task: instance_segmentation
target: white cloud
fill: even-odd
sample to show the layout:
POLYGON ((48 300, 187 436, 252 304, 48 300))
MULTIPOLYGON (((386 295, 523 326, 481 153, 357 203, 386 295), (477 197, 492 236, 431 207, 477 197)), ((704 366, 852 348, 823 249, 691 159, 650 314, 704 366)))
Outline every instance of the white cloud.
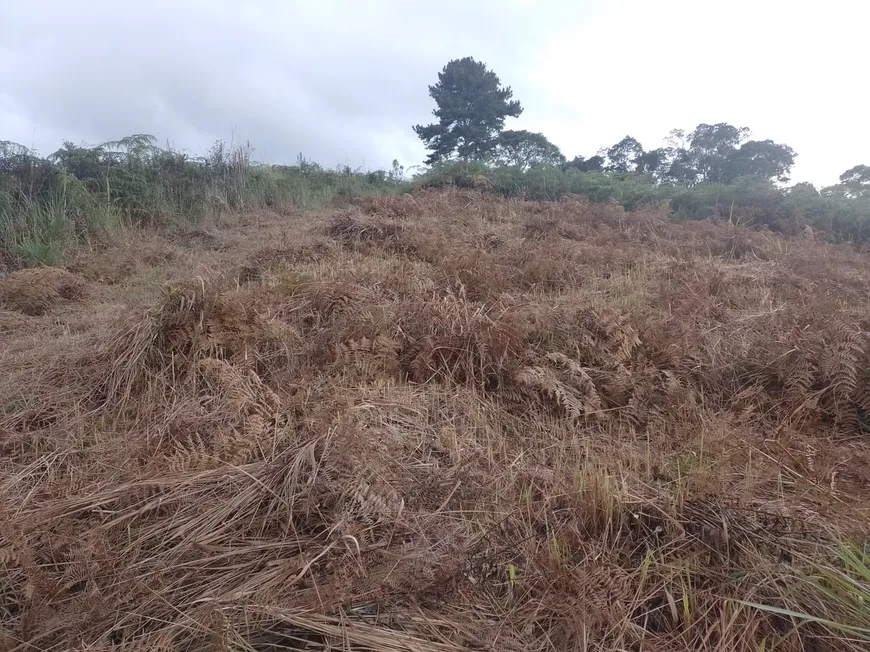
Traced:
POLYGON ((655 3, 635 0, 576 2, 569 0, 444 0, 440 3, 253 0, 138 0, 71 3, 64 0, 33 0, 4 7, 0 36, 0 138, 34 145, 45 154, 57 148, 63 138, 94 143, 144 131, 200 154, 217 138, 250 140, 262 160, 292 161, 299 152, 326 164, 387 166, 394 157, 411 166, 425 155, 410 126, 430 119, 432 104, 426 90, 448 59, 469 55, 485 61, 512 87, 526 110, 515 126, 543 131, 569 155, 589 155, 631 133, 649 147, 657 146, 671 128, 721 121, 752 128, 755 136, 787 143, 799 152, 794 179, 829 184, 845 169, 870 158, 870 130, 863 129, 863 33, 870 11, 866 4, 836 0, 803 8, 777 0, 737 0, 726 5, 672 0, 655 3))

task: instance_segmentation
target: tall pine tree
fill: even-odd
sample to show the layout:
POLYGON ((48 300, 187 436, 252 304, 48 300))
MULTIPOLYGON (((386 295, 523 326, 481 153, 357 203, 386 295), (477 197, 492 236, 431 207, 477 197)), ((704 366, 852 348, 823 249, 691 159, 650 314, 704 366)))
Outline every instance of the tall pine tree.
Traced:
POLYGON ((431 152, 427 160, 427 165, 441 162, 456 156, 465 160, 480 158, 492 151, 507 117, 517 117, 523 112, 519 102, 511 99, 513 94, 510 87, 502 87, 499 77, 482 63, 468 57, 450 61, 438 75, 438 83, 429 87, 429 93, 438 106, 433 112, 438 121, 427 126, 415 125, 414 130, 431 152))

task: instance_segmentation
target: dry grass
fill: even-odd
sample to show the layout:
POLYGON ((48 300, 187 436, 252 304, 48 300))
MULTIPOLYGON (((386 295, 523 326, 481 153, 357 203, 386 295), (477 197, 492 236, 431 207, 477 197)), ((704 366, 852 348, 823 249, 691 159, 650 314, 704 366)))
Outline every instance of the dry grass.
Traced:
POLYGON ((85 257, 75 267, 98 287, 89 305, 75 302, 86 284, 60 269, 2 278, 3 373, 0 385, 0 650, 707 650, 863 650, 870 640, 870 573, 866 548, 870 492, 870 279, 865 252, 714 224, 673 224, 656 207, 629 214, 614 206, 508 201, 466 190, 367 200, 328 215, 253 215, 208 233, 214 246, 153 238, 139 255, 129 244, 85 257))
POLYGON ((24 269, 0 277, 0 308, 32 316, 44 315, 51 308, 64 302, 80 300, 86 295, 86 283, 79 277, 65 270, 51 267, 24 269))

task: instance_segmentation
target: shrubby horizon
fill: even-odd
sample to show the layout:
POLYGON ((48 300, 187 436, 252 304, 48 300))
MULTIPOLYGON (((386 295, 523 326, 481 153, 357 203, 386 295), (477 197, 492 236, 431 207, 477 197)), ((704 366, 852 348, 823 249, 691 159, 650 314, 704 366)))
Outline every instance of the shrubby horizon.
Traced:
POLYGON ((325 206, 336 200, 407 192, 415 188, 451 185, 484 189, 504 196, 553 201, 574 193, 596 202, 616 202, 631 211, 645 204, 667 203, 674 219, 726 218, 743 224, 792 233, 810 227, 832 240, 862 243, 870 239, 870 165, 857 165, 842 173, 839 184, 819 189, 809 183, 787 184, 797 153, 786 145, 767 140, 751 140, 749 129, 724 123, 698 125, 691 131, 672 129, 665 146, 648 151, 631 135, 587 158, 579 155, 570 160, 541 133, 505 129, 505 119, 521 115, 523 107, 485 64, 467 57, 449 62, 428 91, 436 103, 435 123, 413 129, 431 151, 424 168, 409 177, 397 159, 390 170, 364 170, 341 166, 329 169, 300 155, 293 164, 276 165, 257 163, 250 144, 232 146, 218 140, 201 158, 170 147, 159 147, 154 135, 136 134, 91 147, 65 142, 59 150, 45 157, 19 144, 0 140, 0 266, 10 268, 62 262, 66 252, 124 225, 177 225, 250 209, 288 210, 325 206))
MULTIPOLYGON (((412 128, 430 151, 426 164, 434 165, 457 160, 486 162, 525 170, 534 166, 569 168, 588 172, 633 173, 644 175, 655 183, 691 186, 706 183, 730 184, 749 177, 787 184, 798 153, 789 146, 769 139, 754 140, 750 129, 723 122, 712 124, 701 122, 692 130, 673 128, 664 139, 664 146, 647 151, 636 138, 628 135, 612 146, 599 148, 596 154, 588 158, 578 155, 569 161, 562 151, 543 134, 524 130, 505 130, 505 118, 521 116, 524 110, 510 86, 502 86, 500 78, 483 63, 470 57, 450 61, 438 75, 438 83, 429 86, 429 94, 438 107, 431 112, 438 122, 425 126, 417 124, 412 128)), ((819 189, 823 195, 870 196, 870 166, 857 164, 840 175, 840 183, 819 189)))
POLYGON ((673 129, 665 140, 666 146, 648 150, 630 134, 611 147, 602 147, 593 157, 576 156, 570 160, 544 134, 504 129, 505 118, 521 116, 523 108, 512 92, 485 64, 468 57, 451 60, 438 75, 438 82, 428 90, 437 107, 433 112, 438 122, 413 128, 431 153, 426 162, 433 168, 422 176, 427 185, 456 184, 490 189, 507 196, 518 196, 539 200, 555 200, 566 194, 582 194, 594 201, 617 201, 630 211, 645 203, 668 202, 675 218, 687 219, 726 218, 790 233, 809 226, 839 241, 865 242, 870 231, 870 165, 857 165, 842 173, 839 184, 818 189, 808 182, 787 185, 797 154, 790 146, 768 140, 751 140, 751 130, 726 123, 699 123, 693 130, 673 129))

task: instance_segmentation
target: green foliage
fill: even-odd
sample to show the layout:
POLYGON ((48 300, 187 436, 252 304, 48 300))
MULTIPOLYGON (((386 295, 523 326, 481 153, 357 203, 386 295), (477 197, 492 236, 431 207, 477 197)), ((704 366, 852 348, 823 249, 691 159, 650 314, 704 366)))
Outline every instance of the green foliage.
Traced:
POLYGON ((722 180, 727 183, 740 177, 751 176, 761 179, 771 179, 781 182, 787 182, 789 173, 794 164, 796 155, 793 149, 786 145, 778 144, 770 140, 762 141, 749 141, 742 144, 740 148, 729 153, 722 180))
MULTIPOLYGON (((99 213, 90 195, 79 181, 61 170, 52 176, 53 182, 42 189, 41 195, 34 197, 21 191, 7 190, 0 199, 0 262, 29 264, 57 264, 68 245, 91 236, 99 213)), ((0 177, 9 186, 14 186, 9 177, 0 177)))
POLYGON ((653 179, 658 180, 663 179, 675 155, 674 149, 665 147, 667 148, 660 148, 646 152, 641 151, 641 153, 635 156, 633 161, 636 173, 650 175, 653 179))
POLYGON ((302 158, 293 166, 264 166, 253 161, 250 145, 231 147, 219 141, 201 158, 195 159, 182 152, 157 147, 154 136, 139 134, 91 147, 78 146, 68 142, 46 159, 15 143, 0 142, 0 266, 58 264, 69 248, 124 224, 165 224, 195 221, 229 211, 263 207, 282 212, 296 206, 321 206, 335 199, 402 191, 404 172, 396 160, 393 170, 368 173, 350 170, 327 170, 302 158))
POLYGON ((483 188, 510 197, 522 197, 529 200, 556 201, 568 194, 583 195, 595 202, 617 201, 630 209, 659 200, 659 194, 646 178, 633 175, 621 177, 600 172, 586 172, 570 167, 563 170, 559 167, 536 167, 525 171, 515 167, 490 167, 480 162, 450 162, 436 167, 415 179, 417 187, 432 187, 449 186, 483 188))
POLYGON ((840 174, 840 184, 828 190, 829 194, 839 193, 849 197, 855 197, 870 198, 870 166, 864 165, 858 165, 840 174))
POLYGON ((633 171, 637 168, 637 159, 645 152, 639 141, 632 137, 627 136, 606 151, 607 163, 606 170, 610 172, 619 173, 627 173, 633 171))
POLYGON ((618 143, 603 151, 606 155, 606 171, 623 175, 632 172, 650 175, 655 182, 675 184, 690 187, 702 184, 730 184, 742 177, 752 176, 758 179, 786 182, 797 155, 790 147, 769 140, 747 141, 749 130, 725 123, 711 124, 701 123, 690 133, 673 129, 669 138, 669 146, 648 151, 633 137, 627 136, 618 143))
POLYGON ((847 542, 839 542, 834 550, 833 563, 820 564, 809 561, 796 569, 788 590, 779 595, 781 606, 765 603, 739 601, 745 607, 776 615, 796 629, 813 625, 827 631, 832 640, 849 639, 857 643, 870 643, 870 558, 866 547, 856 547, 847 542), (816 612, 799 611, 790 607, 795 598, 802 598, 804 603, 815 604, 816 612))
POLYGON ((572 169, 585 172, 594 172, 603 171, 606 161, 604 157, 599 155, 596 155, 587 159, 579 155, 574 157, 571 161, 567 162, 562 166, 563 170, 572 169))
POLYGON ((524 130, 507 130, 500 133, 497 139, 493 154, 493 160, 502 165, 517 167, 524 170, 536 166, 554 166, 565 162, 565 157, 557 146, 552 143, 541 133, 535 133, 524 130))
POLYGON ((454 186, 479 188, 493 191, 504 196, 540 200, 557 201, 566 195, 582 195, 594 202, 616 201, 630 211, 646 204, 669 203, 674 218, 692 220, 714 218, 729 219, 782 232, 799 233, 806 224, 838 241, 865 242, 870 240, 870 198, 820 194, 811 184, 800 184, 784 190, 768 180, 750 176, 741 177, 728 184, 697 184, 691 187, 656 182, 650 175, 634 174, 611 174, 598 171, 589 172, 569 164, 562 167, 540 167, 524 170, 514 167, 490 167, 481 162, 451 162, 437 166, 416 178, 415 182, 418 187, 454 186))
MULTIPOLYGON (((467 57, 450 61, 439 74, 438 83, 428 88, 438 107, 432 112, 439 121, 428 126, 416 125, 414 130, 431 152, 426 165, 440 165, 457 158, 467 162, 488 160, 499 165, 526 171, 533 167, 561 165, 563 171, 595 172, 603 170, 618 175, 635 173, 645 175, 656 185, 673 185, 692 187, 703 184, 730 185, 745 177, 767 181, 786 182, 797 155, 791 147, 768 140, 749 140, 750 129, 723 123, 701 123, 692 131, 672 130, 668 146, 646 151, 637 139, 628 136, 588 160, 578 155, 569 163, 559 149, 542 134, 521 130, 503 131, 505 117, 517 117, 523 112, 520 103, 513 100, 511 87, 502 87, 499 77, 481 62, 467 57)), ((870 188, 870 170, 862 171, 859 166, 834 192, 853 195, 865 192, 870 188)))
POLYGON ((511 100, 513 93, 510 87, 502 87, 499 77, 482 63, 467 57, 461 59, 451 60, 438 75, 438 82, 429 88, 429 94, 438 106, 432 113, 439 121, 428 126, 416 125, 413 130, 431 151, 426 164, 433 164, 446 161, 456 155, 465 160, 482 158, 494 150, 497 135, 502 131, 506 117, 518 117, 522 112, 520 102, 511 100))
POLYGON ((726 123, 719 123, 714 125, 704 124, 699 124, 691 134, 689 148, 684 150, 686 158, 685 167, 693 171, 699 182, 721 183, 725 181, 729 160, 738 147, 749 135, 749 130, 745 128, 738 128, 726 123))

